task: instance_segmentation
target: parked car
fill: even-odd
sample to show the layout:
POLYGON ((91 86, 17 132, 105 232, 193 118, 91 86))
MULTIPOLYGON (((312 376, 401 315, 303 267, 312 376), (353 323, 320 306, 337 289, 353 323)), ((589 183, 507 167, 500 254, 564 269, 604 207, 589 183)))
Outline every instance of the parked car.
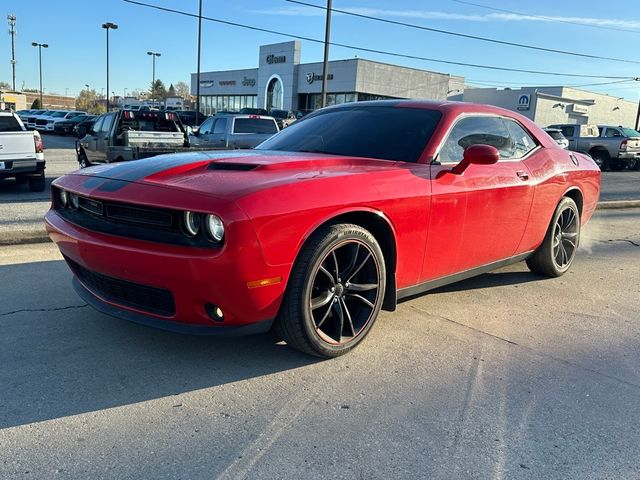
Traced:
POLYGON ((53 112, 49 110, 45 110, 39 109, 41 110, 34 110, 31 114, 27 115, 26 119, 26 123, 24 124, 27 129, 34 130, 35 128, 35 123, 38 118, 47 116, 53 112))
POLYGON ((45 168, 44 147, 40 135, 37 131, 28 131, 17 114, 9 112, 0 112, 0 180, 13 177, 17 183, 27 183, 31 191, 38 192, 45 191, 45 177, 44 172, 45 168))
POLYGON ((83 119, 73 127, 73 135, 79 138, 84 137, 93 126, 97 117, 96 115, 89 115, 83 119))
POLYGON ((79 115, 86 115, 86 112, 80 111, 53 111, 48 117, 36 119, 36 129, 47 132, 53 132, 55 124, 60 121, 68 120, 75 117, 79 115))
MULTIPOLYGON (((265 109, 261 108, 257 108, 245 107, 240 109, 238 113, 240 114, 249 115, 257 115, 268 116, 269 112, 265 109)), ((219 112, 217 113, 221 113, 223 112, 219 112)))
POLYGON ((318 110, 249 151, 194 152, 97 167, 62 176, 53 183, 52 208, 46 215, 46 228, 74 274, 74 288, 85 301, 102 313, 160 328, 199 334, 250 334, 275 329, 278 336, 304 353, 333 358, 351 350, 367 336, 381 309, 394 311, 397 300, 525 259, 531 271, 554 278, 568 271, 575 257, 581 230, 594 212, 599 197, 600 170, 588 156, 559 149, 552 139, 531 121, 516 112, 496 107, 467 103, 392 100, 343 104, 318 110))
POLYGON ((293 112, 285 110, 272 109, 270 113, 271 116, 275 118, 277 123, 280 130, 284 129, 297 120, 297 119, 293 112))
POLYGON ((247 149, 255 147, 279 131, 276 121, 273 117, 268 116, 233 114, 228 115, 216 115, 205 120, 189 139, 192 146, 230 149, 247 149))
POLYGON ((58 121, 54 123, 54 133, 61 135, 67 135, 72 134, 76 125, 90 117, 85 114, 80 114, 82 115, 77 115, 65 120, 58 121))
POLYGON ((174 112, 158 111, 137 111, 120 110, 106 113, 97 118, 91 130, 76 143, 77 159, 82 169, 94 163, 106 163, 135 160, 166 153, 174 153, 188 148, 188 138, 185 130, 179 118, 174 112))
POLYGON ((183 125, 187 126, 194 127, 198 125, 204 121, 208 117, 201 113, 196 117, 197 112, 194 110, 184 110, 180 111, 175 111, 180 118, 183 124, 183 125))
POLYGON ((542 128, 561 148, 569 150, 569 142, 566 138, 562 133, 561 129, 551 128, 542 128))
POLYGON ((640 157, 640 133, 620 126, 559 124, 549 126, 549 128, 559 129, 569 142, 569 150, 587 153, 591 156, 601 169, 621 170, 626 166, 632 169, 638 169, 638 157, 640 157))

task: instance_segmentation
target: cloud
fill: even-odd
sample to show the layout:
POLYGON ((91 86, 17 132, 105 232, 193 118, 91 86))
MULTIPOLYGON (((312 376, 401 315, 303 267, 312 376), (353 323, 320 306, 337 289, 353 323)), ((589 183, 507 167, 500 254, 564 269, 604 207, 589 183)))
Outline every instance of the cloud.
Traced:
MULTIPOLYGON (((348 7, 341 7, 340 9, 351 13, 392 19, 396 18, 407 19, 439 20, 456 21, 487 22, 563 22, 601 27, 610 27, 640 30, 640 21, 629 19, 615 19, 584 17, 558 16, 536 16, 513 13, 465 14, 426 10, 401 10, 370 8, 348 7)), ((266 15, 293 16, 324 16, 324 12, 320 9, 302 6, 291 6, 257 10, 251 10, 251 13, 266 15)))

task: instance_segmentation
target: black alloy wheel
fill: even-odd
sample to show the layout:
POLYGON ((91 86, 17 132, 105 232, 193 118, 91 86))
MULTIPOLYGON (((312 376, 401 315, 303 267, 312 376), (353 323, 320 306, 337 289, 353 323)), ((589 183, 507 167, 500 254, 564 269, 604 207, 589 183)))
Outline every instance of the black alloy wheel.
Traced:
POLYGON ((640 161, 637 156, 627 160, 627 166, 629 170, 638 170, 640 167, 640 161))
POLYGON ((527 261, 528 268, 535 273, 551 277, 558 277, 565 273, 570 267, 575 257, 579 242, 581 228, 579 211, 574 200, 568 197, 564 197, 557 207, 542 244, 527 261))
POLYGON ((384 295, 386 271, 382 252, 375 238, 366 230, 356 225, 339 224, 324 228, 311 237, 301 252, 294 266, 280 316, 276 322, 276 329, 289 345, 306 353, 322 357, 335 357, 346 353, 362 341, 371 328, 379 313, 384 295))

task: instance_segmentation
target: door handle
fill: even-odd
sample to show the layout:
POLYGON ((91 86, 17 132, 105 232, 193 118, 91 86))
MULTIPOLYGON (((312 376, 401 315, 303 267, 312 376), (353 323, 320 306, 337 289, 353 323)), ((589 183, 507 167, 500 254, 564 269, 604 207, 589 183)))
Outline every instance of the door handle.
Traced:
POLYGON ((523 171, 517 171, 516 174, 521 180, 525 181, 529 179, 529 176, 527 172, 523 171))

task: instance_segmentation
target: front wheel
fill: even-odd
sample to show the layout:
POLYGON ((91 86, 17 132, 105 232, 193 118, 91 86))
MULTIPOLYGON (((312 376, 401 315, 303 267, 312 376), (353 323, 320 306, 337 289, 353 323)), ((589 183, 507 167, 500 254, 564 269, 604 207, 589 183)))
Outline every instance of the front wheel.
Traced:
POLYGON ((84 150, 81 150, 78 155, 78 161, 81 169, 82 168, 86 168, 90 166, 91 166, 91 164, 88 159, 84 150))
POLYGON ((579 211, 574 200, 565 196, 558 205, 549 226, 542 244, 526 262, 530 270, 535 273, 551 277, 558 277, 564 274, 570 267, 574 259, 579 242, 581 228, 579 211))
POLYGON ((359 226, 350 224, 337 224, 322 228, 313 234, 302 249, 294 265, 280 313, 275 324, 276 333, 292 347, 309 354, 326 358, 336 357, 347 353, 363 340, 373 325, 380 311, 386 286, 386 272, 383 254, 378 243, 371 233, 359 226))
POLYGON ((608 152, 600 150, 591 151, 590 154, 597 166, 603 171, 609 168, 610 157, 608 152))
POLYGON ((43 172, 42 174, 37 175, 28 177, 28 184, 30 191, 35 192, 41 192, 45 190, 46 186, 45 176, 43 172))

